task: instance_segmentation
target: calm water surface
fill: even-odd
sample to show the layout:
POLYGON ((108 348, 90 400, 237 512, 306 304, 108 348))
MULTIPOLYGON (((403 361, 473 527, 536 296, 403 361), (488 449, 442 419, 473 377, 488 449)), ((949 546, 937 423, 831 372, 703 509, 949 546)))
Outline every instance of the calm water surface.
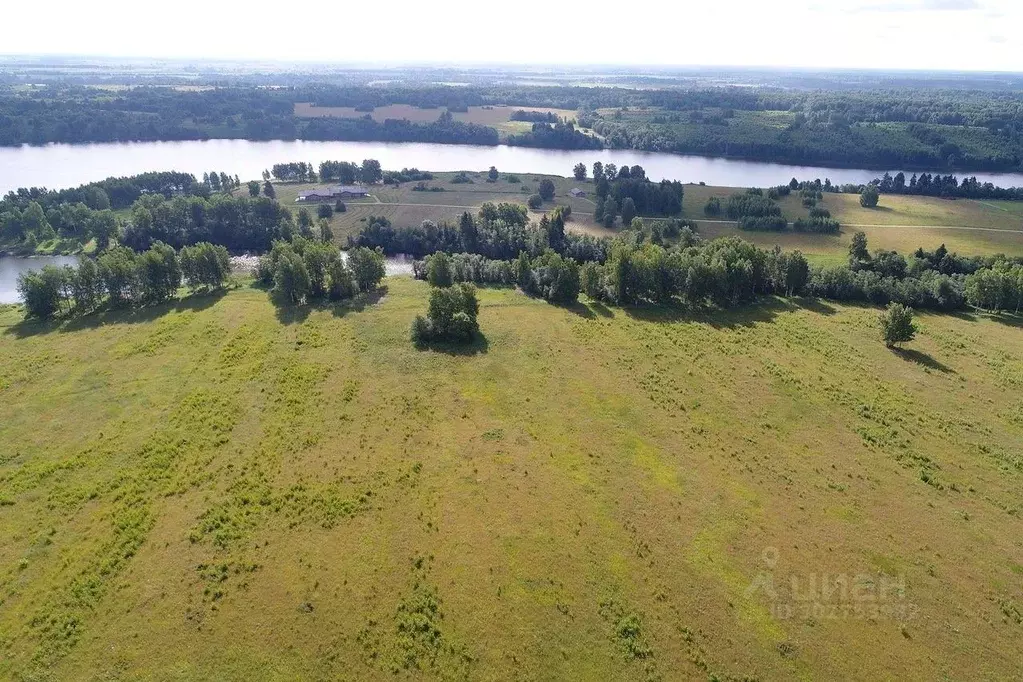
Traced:
MULTIPOLYGON (((260 177, 261 172, 278 162, 305 161, 316 165, 325 160, 360 161, 367 158, 378 159, 386 170, 412 166, 431 171, 485 170, 494 165, 503 172, 571 175, 573 165, 582 161, 589 169, 595 161, 644 166, 650 178, 729 186, 770 186, 796 179, 830 178, 834 183, 863 183, 881 175, 884 171, 798 166, 625 150, 580 151, 550 150, 503 146, 490 147, 417 143, 211 140, 205 141, 114 143, 76 145, 54 144, 44 146, 0 147, 0 194, 22 187, 66 188, 112 176, 123 176, 158 170, 177 170, 200 175, 212 170, 239 176, 243 181, 260 177)), ((1003 186, 1023 186, 1023 174, 975 173, 979 179, 1003 186)))
POLYGON ((27 258, 6 256, 0 256, 0 303, 15 303, 19 301, 17 290, 17 281, 20 274, 27 271, 40 269, 46 265, 53 265, 60 266, 77 264, 77 258, 73 256, 44 256, 27 258))

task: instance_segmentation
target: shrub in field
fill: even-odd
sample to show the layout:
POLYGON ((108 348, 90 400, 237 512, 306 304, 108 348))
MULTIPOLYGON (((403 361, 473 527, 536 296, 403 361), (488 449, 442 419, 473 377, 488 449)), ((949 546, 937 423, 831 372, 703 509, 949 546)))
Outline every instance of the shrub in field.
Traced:
POLYGON ((881 312, 878 319, 884 341, 887 347, 892 348, 912 340, 915 336, 917 328, 913 320, 913 309, 898 303, 891 303, 885 310, 881 312))
POLYGON ((479 306, 475 286, 465 283, 459 283, 452 286, 432 289, 426 317, 417 316, 413 322, 411 330, 411 338, 414 344, 419 347, 435 341, 463 344, 470 342, 479 329, 477 319, 479 306))
POLYGON ((860 206, 868 208, 874 208, 878 205, 879 197, 879 192, 877 186, 868 183, 864 188, 860 195, 860 206))

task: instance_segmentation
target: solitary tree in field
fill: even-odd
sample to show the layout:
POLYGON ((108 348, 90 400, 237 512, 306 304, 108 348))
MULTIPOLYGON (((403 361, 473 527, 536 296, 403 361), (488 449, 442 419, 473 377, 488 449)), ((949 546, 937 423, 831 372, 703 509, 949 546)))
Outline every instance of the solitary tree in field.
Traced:
POLYGON ((892 302, 879 316, 879 323, 882 333, 882 337, 887 347, 891 348, 912 340, 915 336, 917 328, 913 320, 913 310, 901 304, 892 302))
POLYGON ((867 244, 867 239, 864 232, 856 232, 853 236, 852 241, 849 247, 849 267, 854 270, 860 269, 871 260, 867 244))
POLYGON ((867 208, 874 208, 878 205, 879 197, 878 187, 872 184, 868 184, 863 190, 860 196, 860 205, 867 208))
POLYGON ((275 189, 273 185, 270 180, 266 180, 263 187, 263 192, 265 196, 272 199, 276 199, 276 194, 275 189))
POLYGON ((495 166, 491 166, 488 172, 488 180, 492 182, 496 182, 499 177, 499 173, 495 166))
POLYGON ((555 185, 549 178, 545 178, 539 183, 538 192, 545 201, 549 201, 553 199, 555 194, 555 185))
POLYGON ((248 191, 250 197, 258 197, 260 190, 260 185, 258 181, 253 180, 253 181, 248 182, 248 191))
POLYGON ((574 178, 579 181, 585 180, 587 175, 587 170, 586 165, 580 162, 574 166, 573 171, 574 178))

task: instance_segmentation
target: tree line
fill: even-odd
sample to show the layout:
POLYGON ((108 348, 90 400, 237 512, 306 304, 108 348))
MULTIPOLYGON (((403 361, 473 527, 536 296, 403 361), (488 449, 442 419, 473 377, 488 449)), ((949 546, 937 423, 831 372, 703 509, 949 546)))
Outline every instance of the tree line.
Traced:
POLYGON ((533 123, 530 131, 509 136, 505 143, 514 146, 565 149, 603 149, 604 145, 599 138, 577 130, 572 122, 559 122, 553 123, 541 122, 533 123))
POLYGON ((77 266, 45 266, 40 270, 23 273, 19 278, 17 286, 25 307, 26 317, 42 320, 88 314, 106 305, 112 308, 154 305, 174 298, 183 282, 193 291, 221 288, 227 280, 230 273, 229 255, 224 247, 202 242, 176 251, 167 244, 156 242, 141 254, 123 246, 114 246, 101 253, 98 258, 80 257, 77 266))
POLYGON ((894 176, 886 172, 882 177, 874 180, 872 184, 883 194, 899 194, 953 198, 1016 200, 1023 200, 1023 187, 999 187, 990 182, 980 183, 975 176, 963 178, 961 182, 955 175, 942 175, 926 173, 917 174, 913 173, 907 182, 905 173, 899 171, 894 176))
MULTIPOLYGON (((940 89, 904 85, 895 89, 862 85, 854 89, 824 83, 825 87, 774 88, 686 87, 651 89, 571 86, 539 87, 487 84, 453 87, 417 84, 375 87, 304 84, 287 88, 219 87, 204 92, 182 92, 166 87, 141 87, 116 93, 65 85, 0 93, 0 145, 143 140, 168 140, 220 138, 378 140, 497 144, 498 132, 492 127, 451 120, 450 111, 467 111, 470 106, 554 107, 576 110, 578 124, 598 131, 607 147, 806 163, 837 164, 849 166, 984 170, 1018 170, 1023 168, 1023 119, 1019 93, 1008 89, 990 91, 952 87, 940 89), (438 109, 438 121, 422 124, 399 120, 377 122, 369 118, 302 118, 294 115, 295 104, 308 102, 328 106, 351 106, 366 112, 391 103, 438 109)), ((569 148, 595 148, 601 140, 580 133, 559 121, 538 121, 539 128, 512 138, 512 144, 569 148)))
POLYGON ((175 194, 191 194, 200 195, 210 191, 208 187, 204 189, 192 174, 173 171, 143 173, 133 176, 111 177, 101 181, 84 184, 79 187, 59 190, 49 190, 45 188, 22 188, 7 193, 0 202, 0 213, 17 208, 24 210, 29 202, 35 201, 45 210, 61 204, 81 203, 96 211, 108 208, 119 209, 127 207, 144 194, 155 193, 171 196, 175 194))
MULTIPOLYGON (((266 251, 275 239, 287 239, 303 230, 295 224, 292 213, 270 197, 214 195, 208 199, 200 196, 166 198, 161 195, 149 195, 141 198, 132 205, 129 218, 120 235, 120 242, 136 250, 146 250, 152 242, 160 241, 176 248, 193 243, 208 241, 235 251, 266 251)), ((306 235, 312 236, 310 226, 305 226, 306 235)))
POLYGON ((536 256, 550 247, 576 260, 603 260, 609 240, 565 231, 563 214, 556 212, 553 218, 544 217, 536 224, 529 223, 524 207, 516 203, 483 203, 476 216, 463 212, 457 225, 444 222, 424 221, 418 226, 394 226, 385 217, 369 216, 364 227, 348 241, 353 246, 379 247, 387 254, 405 253, 418 258, 440 251, 451 253, 463 252, 479 254, 494 259, 508 259, 516 257, 522 251, 536 256))
POLYGON ((414 275, 440 287, 452 282, 507 285, 515 284, 527 292, 557 303, 572 303, 581 291, 591 298, 616 305, 649 303, 687 307, 725 307, 748 303, 760 295, 809 296, 839 301, 854 301, 882 305, 894 303, 914 308, 950 311, 973 307, 993 311, 1018 311, 1023 305, 1023 259, 1003 257, 961 257, 942 247, 932 252, 920 249, 908 259, 893 251, 869 251, 864 233, 855 234, 846 265, 812 266, 799 251, 765 250, 736 237, 704 241, 694 236, 668 248, 652 242, 648 234, 630 233, 611 242, 604 262, 569 259, 550 249, 531 255, 523 250, 516 258, 492 259, 478 254, 438 252, 414 263, 414 275))
POLYGON ((240 185, 239 179, 222 172, 206 172, 201 183, 191 174, 175 172, 152 172, 133 176, 113 178, 58 191, 41 188, 22 188, 8 193, 0 202, 0 240, 33 248, 40 242, 56 238, 70 239, 83 243, 95 237, 99 250, 103 249, 120 233, 121 225, 112 210, 127 208, 142 198, 197 197, 208 198, 220 192, 230 192, 240 185))

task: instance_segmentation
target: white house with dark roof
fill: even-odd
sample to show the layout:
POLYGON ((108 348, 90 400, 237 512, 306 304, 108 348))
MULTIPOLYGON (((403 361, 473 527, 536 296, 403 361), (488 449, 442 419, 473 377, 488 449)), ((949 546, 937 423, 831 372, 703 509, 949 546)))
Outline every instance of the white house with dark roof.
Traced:
POLYGON ((315 202, 349 198, 360 198, 368 196, 368 191, 365 187, 357 185, 339 185, 326 188, 322 188, 300 192, 295 202, 315 202))

